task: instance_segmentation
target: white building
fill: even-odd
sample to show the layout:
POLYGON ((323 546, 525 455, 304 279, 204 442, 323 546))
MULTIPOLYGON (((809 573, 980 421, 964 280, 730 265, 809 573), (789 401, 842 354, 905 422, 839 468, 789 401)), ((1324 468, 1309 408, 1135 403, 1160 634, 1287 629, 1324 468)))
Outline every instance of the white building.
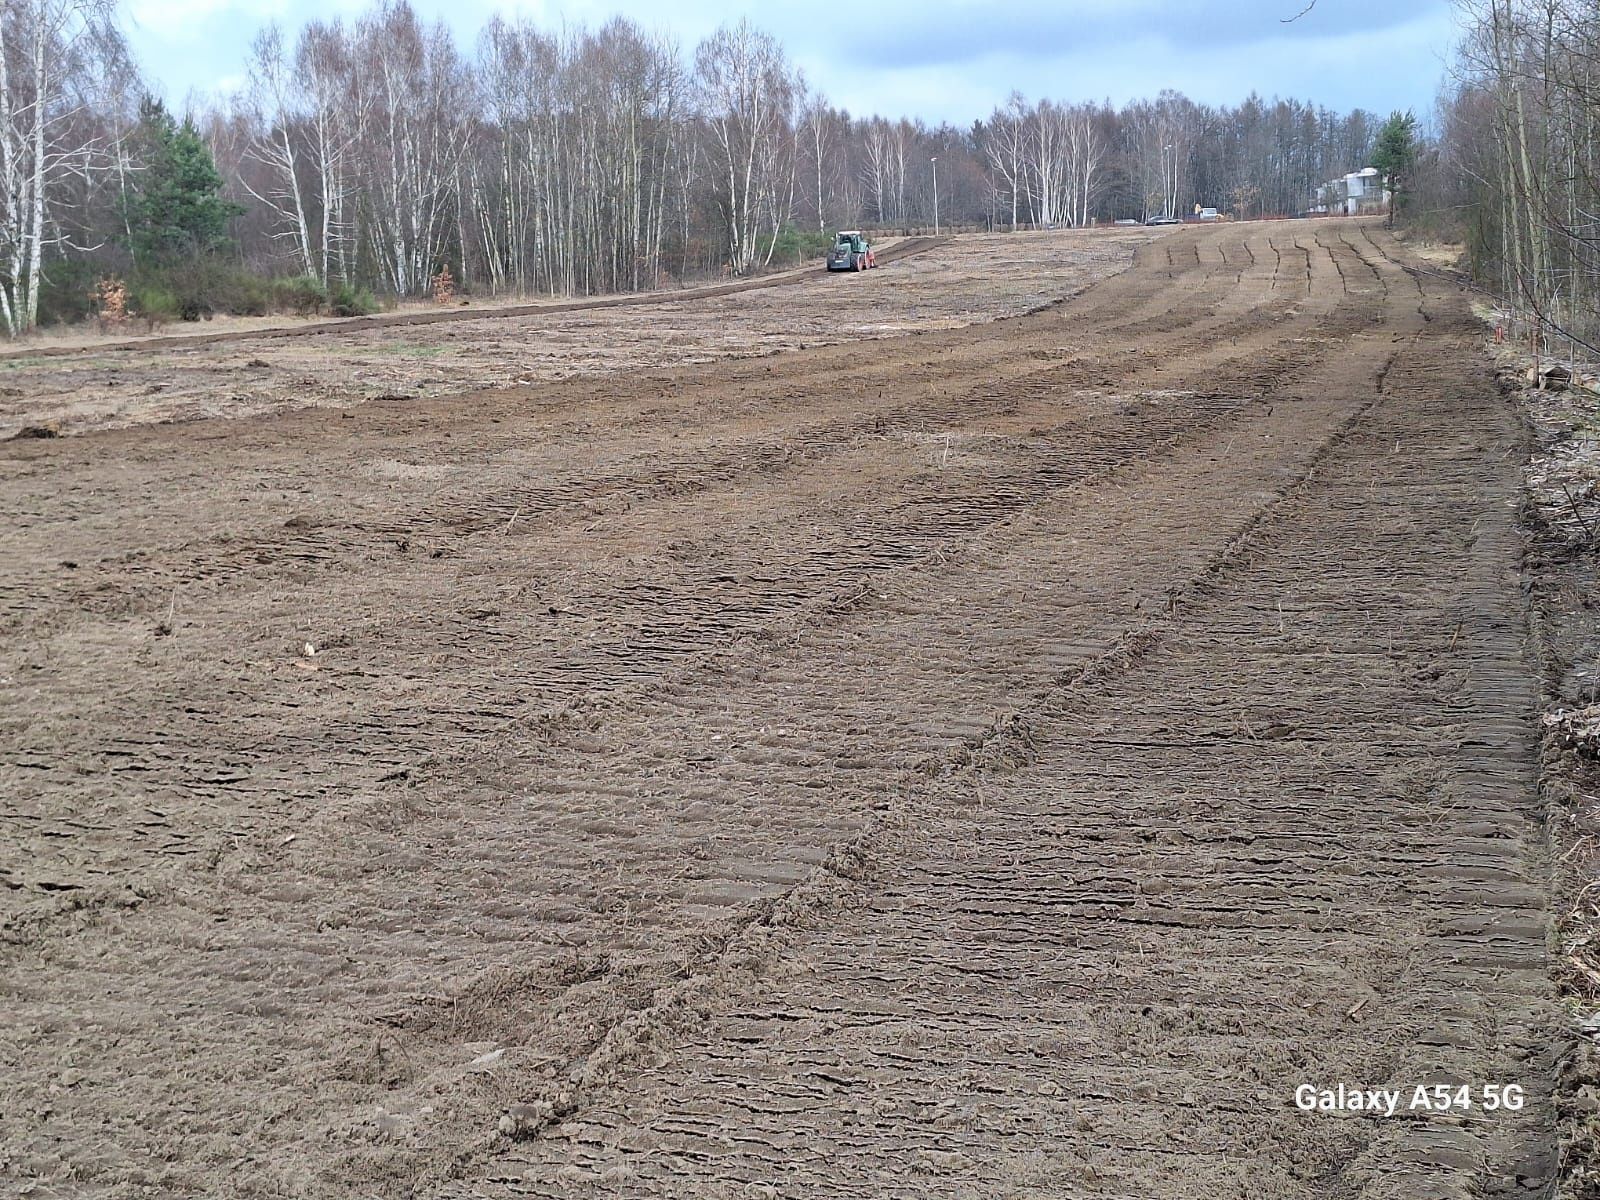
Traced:
POLYGON ((1318 213, 1342 213, 1349 215, 1384 211, 1388 203, 1389 193, 1382 186, 1378 170, 1370 165, 1323 184, 1310 211, 1318 213))

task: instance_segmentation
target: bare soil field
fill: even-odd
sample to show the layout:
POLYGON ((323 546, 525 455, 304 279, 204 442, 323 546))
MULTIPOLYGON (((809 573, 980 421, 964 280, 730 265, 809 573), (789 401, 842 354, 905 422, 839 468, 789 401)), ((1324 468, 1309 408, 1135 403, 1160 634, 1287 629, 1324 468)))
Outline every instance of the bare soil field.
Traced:
POLYGON ((251 415, 310 405, 344 407, 376 399, 434 398, 511 384, 532 385, 578 376, 655 369, 960 326, 1012 316, 1074 293, 1127 266, 1133 248, 1160 235, 1138 229, 963 237, 928 255, 934 239, 910 239, 886 246, 876 272, 831 277, 818 267, 690 290, 500 307, 410 311, 369 318, 164 334, 145 339, 76 344, 51 341, 0 357, 0 439, 31 425, 69 432, 147 422, 251 415))
POLYGON ((12 368, 49 383, 7 402, 8 421, 62 420, 71 436, 0 444, 0 929, 0 1185, 38 1197, 1451 1197, 1550 1194, 1556 1178, 1545 848, 1516 512, 1525 434, 1482 361, 1466 298, 1369 222, 1327 220, 1184 229, 1123 242, 961 239, 870 275, 667 306, 430 327, 450 363, 374 371, 402 330, 127 354, 101 391, 73 358, 12 368), (1449 1083, 1525 1088, 1518 1111, 1333 1115, 1298 1111, 1294 1088, 1449 1083), (260 389, 217 394, 236 358, 262 355, 260 389))

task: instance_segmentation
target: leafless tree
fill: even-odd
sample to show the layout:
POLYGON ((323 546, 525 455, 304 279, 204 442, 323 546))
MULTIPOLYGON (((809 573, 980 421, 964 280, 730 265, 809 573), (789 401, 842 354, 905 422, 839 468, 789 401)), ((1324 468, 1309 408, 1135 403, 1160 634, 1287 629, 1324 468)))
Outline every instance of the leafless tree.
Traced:
MULTIPOLYGON (((771 263, 778 247, 814 247, 831 222, 895 228, 932 222, 934 156, 943 217, 949 221, 1085 225, 1106 217, 1176 212, 1198 197, 1263 213, 1307 204, 1321 181, 1359 167, 1371 134, 1362 113, 1340 116, 1289 101, 1249 100, 1233 109, 1205 109, 1172 92, 1121 109, 1012 98, 970 129, 931 128, 913 117, 852 117, 810 91, 775 40, 746 22, 717 31, 686 61, 676 44, 625 21, 550 31, 523 20, 491 18, 470 54, 462 54, 444 25, 424 23, 404 0, 378 0, 351 23, 316 20, 295 31, 266 27, 253 43, 244 93, 196 114, 231 198, 246 203, 229 250, 246 269, 419 296, 445 266, 463 291, 585 293, 658 286, 676 272, 753 271, 771 263)), ((126 137, 141 90, 120 51, 103 0, 4 0, 0 32, 0 314, 13 332, 31 326, 55 264, 65 280, 73 259, 135 269, 129 199, 138 189, 140 143, 126 137)), ((1520 263, 1554 255, 1530 244, 1526 225, 1506 224, 1520 263)), ((1504 155, 1492 157, 1507 185, 1527 189, 1528 172, 1504 155)), ((1555 159, 1548 143, 1528 145, 1534 175, 1555 159)), ((1515 134, 1515 105, 1497 106, 1500 132, 1515 134)), ((1525 87, 1530 127, 1548 105, 1525 87)), ((1579 106, 1561 109, 1571 144, 1579 106)))
POLYGON ((1027 187, 1024 162, 1028 113, 1027 102, 1020 92, 1013 91, 1003 109, 996 109, 982 130, 982 140, 985 157, 1001 191, 1009 198, 1010 226, 1015 228, 1019 220, 1022 194, 1027 187))
POLYGON ((0 8, 0 282, 0 319, 13 337, 37 324, 41 278, 47 252, 64 238, 55 220, 58 201, 72 181, 86 181, 92 173, 114 171, 116 133, 96 120, 97 98, 107 77, 118 68, 126 51, 110 20, 110 8, 96 0, 7 0, 0 8))
POLYGON ((269 24, 252 41, 250 59, 252 117, 262 136, 252 140, 247 153, 268 169, 274 183, 264 191, 257 191, 246 178, 244 185, 251 195, 288 228, 277 235, 293 239, 303 274, 318 274, 304 194, 308 165, 297 143, 302 121, 299 104, 300 88, 285 54, 282 33, 277 24, 269 24))
POLYGON ((711 133, 718 174, 716 197, 725 221, 732 269, 739 274, 748 273, 763 258, 759 243, 763 232, 773 238, 789 215, 782 198, 793 194, 794 168, 792 117, 800 83, 777 42, 745 21, 721 28, 697 48, 695 77, 704 118, 711 133))
POLYGON ((1474 220, 1471 232, 1477 261, 1545 344, 1561 342, 1600 354, 1600 94, 1600 4, 1594 0, 1468 0, 1459 7, 1469 33, 1461 49, 1455 88, 1445 106, 1446 164, 1459 172, 1474 220))

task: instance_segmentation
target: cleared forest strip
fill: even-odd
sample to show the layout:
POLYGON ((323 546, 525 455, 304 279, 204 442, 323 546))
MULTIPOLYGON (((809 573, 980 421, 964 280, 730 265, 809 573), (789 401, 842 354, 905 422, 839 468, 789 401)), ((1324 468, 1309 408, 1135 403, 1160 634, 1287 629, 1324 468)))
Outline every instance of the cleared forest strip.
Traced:
MULTIPOLYGON (((1387 940, 1355 938, 1321 896, 1359 853, 1383 889, 1435 878, 1391 825, 1466 820, 1443 747, 1506 734, 1470 688, 1507 670, 1505 629, 1473 606, 1506 604, 1502 428, 1452 340, 1460 301, 1388 264, 1384 242, 1328 225, 1179 230, 1095 288, 1008 320, 776 355, 434 397, 4 444, 0 596, 5 997, 20 1033, 0 1138, 19 1149, 3 1169, 107 1190, 393 1193, 423 1182, 541 1194, 616 1186, 635 1196, 761 1194, 768 1167, 718 1140, 725 1089, 744 1088, 768 1144, 906 1145, 933 1152, 908 1187, 960 1195, 975 1171, 1011 1160, 981 1119, 949 1149, 915 1090, 962 1069, 879 1014, 816 998, 829 989, 900 1003, 961 962, 999 999, 1037 979, 1028 1011, 1093 1037, 1084 1060, 1114 1083, 1178 1082, 1178 1060, 1128 1082, 1109 1061, 1148 1020, 1114 1000, 1206 968, 1216 997, 1252 973, 1275 984, 1308 1038, 1357 1004, 1326 971, 1284 975, 1285 957, 1337 959, 1382 993, 1362 1008, 1395 1046, 1435 985, 1413 992, 1390 950, 1432 934, 1425 911, 1380 897, 1361 910, 1400 931, 1387 940), (784 1056, 814 1061, 832 1034, 891 1082, 873 1126, 837 1127, 853 1085, 822 1095, 784 1056), (859 918, 785 930, 773 918, 834 884, 864 905, 859 918), (774 989, 804 1046, 735 1026, 774 989), (567 1121, 511 1123, 558 1139, 505 1143, 501 1113, 543 1099, 567 1121), (664 1047, 689 1125, 654 1113, 664 1047), (949 821, 961 826, 972 886, 940 866, 949 821), (750 1044, 798 1084, 723 1062, 750 1044), (1130 941, 1191 938, 1145 970, 1130 941), (1257 861, 1234 833, 1278 820, 1257 861), (1005 956, 1008 927, 1039 941, 1037 958, 1005 956), (832 974, 851 960, 885 965, 868 985, 832 974), (704 976, 695 1005, 672 1011, 673 988, 704 976), (1162 902, 1175 877, 1212 888, 1162 902), (817 993, 789 976, 818 963, 817 993)), ((1121 1100, 1068 1073, 1075 1108, 1046 1111, 1040 1092, 1006 1100, 1014 1136, 1089 1112, 1124 1153, 1191 1124, 1195 1101, 1121 1100)), ((1382 1136, 1231 1110, 1228 1124, 1320 1165, 1390 1153, 1382 1136)), ((972 1039, 1047 1037, 1021 1013, 964 1004, 972 1028, 925 995, 915 1017, 972 1039)), ((1225 1071, 1233 1037, 1280 1073, 1263 1036, 1209 1027, 1156 1043, 1225 1071)), ((1516 919, 1485 937, 1506 961, 1529 953, 1535 901, 1497 875, 1516 919)), ((815 1185, 885 1195, 879 1155, 840 1156, 815 1185)), ((941 312, 992 305, 993 291, 950 278, 916 292, 941 312)), ((1443 867, 1468 874, 1480 867, 1469 823, 1450 827, 1443 867)), ((1088 1191, 1094 1181, 1063 1160, 1034 1189, 1088 1191)), ((1220 1181, 1202 1146, 1162 1146, 1176 1179, 1186 1154, 1220 1181)), ((1467 1031, 1466 1058, 1499 1069, 1488 1038, 1467 1031)), ((1228 1021, 1279 1010, 1218 1001, 1228 1021)), ((944 272, 930 254, 898 266, 944 272)))
MULTIPOLYGON (((233 342, 334 335, 358 330, 404 328, 470 320, 549 315, 622 307, 637 307, 726 296, 761 289, 790 286, 813 278, 822 268, 816 263, 801 267, 722 283, 686 287, 681 289, 508 304, 471 305, 464 303, 451 307, 342 318, 326 318, 289 325, 188 334, 164 334, 120 340, 91 341, 70 345, 42 345, 0 350, 0 362, 22 359, 62 357, 86 353, 166 350, 233 342)), ((883 264, 920 254, 951 239, 931 236, 900 239, 876 253, 883 264)))
POLYGON ((336 321, 315 337, 240 342, 231 338, 163 349, 144 343, 123 351, 0 360, 0 439, 28 427, 68 435, 133 424, 243 417, 308 407, 348 408, 371 400, 394 404, 587 377, 647 373, 658 376, 724 359, 831 346, 858 347, 847 368, 855 376, 878 355, 864 344, 916 331, 930 333, 1022 314, 1068 297, 1128 266, 1134 250, 1159 234, 1115 230, 1006 235, 949 241, 867 273, 827 276, 818 268, 801 273, 785 285, 692 299, 666 292, 641 305, 623 303, 562 313, 535 307, 531 312, 481 319, 471 310, 449 310, 447 321, 399 329, 336 321))

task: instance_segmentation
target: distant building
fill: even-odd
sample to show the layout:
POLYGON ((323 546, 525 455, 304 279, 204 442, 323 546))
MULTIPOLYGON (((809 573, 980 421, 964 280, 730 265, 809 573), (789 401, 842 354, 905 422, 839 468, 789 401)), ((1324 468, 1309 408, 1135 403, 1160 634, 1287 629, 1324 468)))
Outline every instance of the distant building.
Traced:
POLYGON ((1389 193, 1383 188, 1377 169, 1369 166, 1323 184, 1310 211, 1317 213, 1342 213, 1346 215, 1357 215, 1384 211, 1389 201, 1389 193))

